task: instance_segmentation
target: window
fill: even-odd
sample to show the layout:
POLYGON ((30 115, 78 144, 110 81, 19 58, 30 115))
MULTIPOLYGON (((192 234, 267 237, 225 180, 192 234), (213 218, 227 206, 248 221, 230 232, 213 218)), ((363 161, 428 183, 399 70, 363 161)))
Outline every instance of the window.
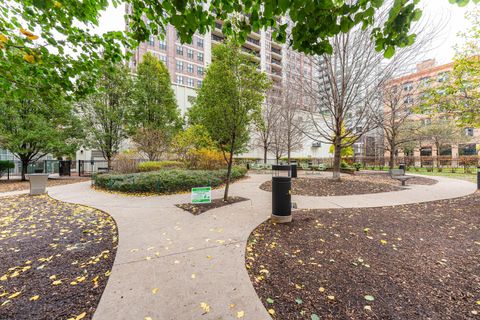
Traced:
POLYGON ((204 40, 201 38, 197 38, 197 45, 199 48, 203 48, 204 46, 204 40))
POLYGON ((439 153, 440 156, 452 156, 452 150, 451 146, 440 146, 439 153))
POLYGON ((448 80, 449 72, 443 72, 437 75, 437 81, 441 83, 442 83, 448 80))
POLYGON ((411 82, 406 82, 408 83, 404 83, 403 86, 403 90, 405 91, 409 91, 413 90, 413 83, 411 82))
POLYGON ((184 84, 184 77, 182 76, 178 76, 177 74, 176 80, 177 84, 184 84))
POLYGON ((458 147, 458 152, 460 156, 465 156, 476 155, 476 144, 460 144, 458 147))
POLYGON ((420 79, 421 84, 424 86, 428 85, 430 81, 431 78, 428 76, 426 77, 424 77, 420 79))
POLYGON ((404 104, 413 104, 414 102, 414 100, 412 96, 410 95, 408 95, 404 97, 404 104))
POLYGON ((159 40, 159 48, 163 50, 166 50, 167 49, 167 45, 165 40, 159 40))
POLYGON ((151 36, 149 38, 149 45, 154 46, 155 43, 154 38, 155 37, 151 36))
POLYGON ((203 53, 199 53, 201 52, 197 53, 197 60, 199 61, 203 61, 204 60, 204 56, 203 53))
POLYGON ((193 50, 191 49, 187 49, 187 56, 189 59, 193 59, 194 58, 193 54, 193 50))
POLYGON ((190 78, 187 78, 187 85, 191 87, 194 87, 194 79, 190 78))
POLYGON ((163 62, 165 64, 167 64, 167 56, 163 55, 158 55, 159 60, 163 62))
POLYGON ((193 74, 194 70, 194 66, 191 64, 187 64, 187 71, 192 74, 193 74))
POLYGON ((204 74, 204 68, 199 66, 197 68, 197 74, 201 76, 202 75, 204 74))
POLYGON ((432 148, 430 147, 422 147, 420 150, 420 155, 423 156, 432 156, 432 148))
POLYGON ((176 50, 176 52, 178 55, 182 55, 183 57, 183 46, 179 45, 177 45, 176 50))
POLYGON ((197 80, 197 87, 201 88, 200 87, 202 86, 203 82, 202 80, 197 80))
POLYGON ((181 61, 177 61, 176 64, 176 70, 181 71, 183 70, 183 62, 181 61))
POLYGON ((473 137, 474 135, 474 129, 472 128, 466 128, 466 136, 473 137))

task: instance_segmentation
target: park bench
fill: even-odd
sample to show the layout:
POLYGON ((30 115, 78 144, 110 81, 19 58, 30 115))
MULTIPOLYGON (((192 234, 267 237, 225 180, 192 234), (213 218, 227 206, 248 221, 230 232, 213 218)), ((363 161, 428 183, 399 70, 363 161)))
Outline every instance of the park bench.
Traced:
POLYGON ((403 169, 391 169, 389 172, 391 178, 400 181, 402 184, 402 186, 405 186, 406 181, 414 177, 405 175, 405 173, 403 169))

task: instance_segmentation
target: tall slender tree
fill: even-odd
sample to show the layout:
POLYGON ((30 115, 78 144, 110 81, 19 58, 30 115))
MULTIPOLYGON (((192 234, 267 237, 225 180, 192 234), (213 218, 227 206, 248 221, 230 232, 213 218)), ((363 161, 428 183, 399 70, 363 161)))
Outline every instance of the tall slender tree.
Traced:
POLYGON ((189 115, 191 122, 201 124, 205 127, 216 144, 218 149, 222 151, 227 165, 227 172, 224 201, 228 201, 228 195, 234 154, 244 151, 249 140, 249 128, 253 120, 261 111, 261 106, 270 83, 265 73, 258 71, 255 65, 246 54, 242 53, 238 45, 232 41, 227 41, 227 43, 218 45, 213 48, 212 64, 208 67, 204 81, 197 98, 196 103, 190 110, 189 115))
POLYGON ((138 66, 134 89, 134 102, 132 107, 128 113, 128 128, 134 142, 139 150, 146 155, 149 160, 158 160, 167 149, 172 139, 181 127, 182 122, 180 116, 180 114, 172 87, 169 72, 165 65, 150 53, 146 53, 138 66))
POLYGON ((79 113, 83 121, 86 132, 85 146, 100 150, 107 161, 110 169, 112 160, 118 153, 122 143, 127 138, 126 123, 127 110, 132 107, 132 92, 133 82, 129 70, 126 66, 118 64, 112 66, 106 62, 104 67, 100 71, 100 76, 94 92, 79 102, 79 113))

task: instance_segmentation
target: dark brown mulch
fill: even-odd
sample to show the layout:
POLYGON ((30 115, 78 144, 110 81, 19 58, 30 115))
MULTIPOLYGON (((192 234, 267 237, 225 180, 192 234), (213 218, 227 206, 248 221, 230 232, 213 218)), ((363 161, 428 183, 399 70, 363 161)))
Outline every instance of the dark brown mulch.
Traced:
MULTIPOLYGON (((336 196, 362 194, 378 193, 405 190, 401 186, 399 181, 391 179, 387 174, 357 174, 355 175, 343 175, 340 181, 335 181, 327 177, 303 177, 292 179, 292 195, 321 196, 336 196)), ((414 177, 407 182, 407 184, 436 184, 436 180, 420 177, 414 177)), ((262 183, 260 189, 271 192, 272 188, 271 180, 262 183)))
POLYGON ((228 197, 228 201, 223 201, 223 198, 219 199, 213 199, 211 203, 196 204, 188 203, 180 204, 176 204, 176 206, 195 215, 199 215, 209 210, 222 207, 227 205, 250 200, 242 197, 235 196, 231 196, 233 197, 228 197))
POLYGON ((262 224, 251 234, 247 248, 246 266, 254 286, 265 307, 271 310, 274 319, 450 319, 477 319, 480 312, 480 193, 465 197, 426 203, 378 208, 315 210, 302 210, 294 212, 294 219, 291 224, 275 225, 268 221, 262 224))
POLYGON ((0 319, 91 319, 105 287, 110 274, 117 248, 118 236, 115 222, 108 214, 92 208, 57 201, 45 195, 39 196, 22 196, 0 197, 0 319))
MULTIPOLYGON (((15 191, 25 190, 29 189, 29 181, 21 181, 18 179, 14 179, 8 180, 2 179, 0 182, 0 192, 4 192, 15 191)), ((88 181, 91 179, 87 177, 80 177, 75 177, 49 178, 47 186, 49 187, 74 183, 88 181)))

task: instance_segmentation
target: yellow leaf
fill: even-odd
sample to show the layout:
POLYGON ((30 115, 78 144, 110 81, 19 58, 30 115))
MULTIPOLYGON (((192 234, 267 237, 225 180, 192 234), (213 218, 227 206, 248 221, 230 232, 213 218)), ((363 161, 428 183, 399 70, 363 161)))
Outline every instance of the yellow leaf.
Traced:
POLYGON ((210 307, 207 303, 203 302, 202 303, 201 301, 200 306, 203 310, 206 313, 210 312, 210 307))
POLYGON ((195 279, 196 278, 196 274, 193 273, 191 276, 192 279, 195 279))
POLYGON ((8 39, 5 35, 1 34, 0 35, 0 42, 6 43, 8 40, 8 39))
POLYGON ((386 243, 387 245, 387 241, 382 239, 381 241, 380 239, 381 244, 385 245, 386 243))
POLYGON ((324 287, 320 287, 319 290, 319 292, 323 292, 321 293, 325 292, 325 288, 324 287))
POLYGON ((4 276, 0 277, 1 282, 2 281, 6 281, 8 279, 7 275, 2 275, 4 276))
POLYGON ((158 292, 159 288, 153 288, 152 290, 152 294, 156 294, 158 292))
POLYGON ((330 300, 334 300, 336 298, 332 295, 330 295, 326 297, 330 300))
POLYGON ((53 282, 52 281, 52 285, 58 285, 62 283, 62 280, 57 280, 53 282))
POLYGON ((23 28, 20 28, 20 32, 25 35, 28 36, 32 36, 35 35, 31 32, 23 28))
POLYGON ((51 280, 52 280, 56 279, 56 275, 53 275, 48 278, 51 280))
POLYGON ((263 269, 258 272, 267 274, 270 272, 266 269, 263 269))
POLYGON ((275 315, 275 310, 273 309, 268 309, 268 313, 271 315, 275 315))
POLYGON ((75 320, 79 320, 83 319, 86 315, 86 312, 84 312, 80 314, 73 319, 75 320))
POLYGON ((243 318, 245 314, 245 312, 243 311, 238 311, 237 314, 237 318, 243 318))
POLYGON ((20 295, 21 294, 20 290, 19 292, 16 292, 7 297, 8 299, 12 299, 20 295))
POLYGON ((32 36, 27 36, 28 39, 32 40, 36 40, 40 37, 36 35, 30 35, 32 36))
POLYGON ((34 63, 35 61, 35 60, 34 56, 29 54, 25 54, 23 57, 25 61, 29 62, 30 63, 34 63))
POLYGON ((31 301, 35 301, 39 299, 39 295, 34 295, 36 296, 32 296, 29 300, 31 301))
POLYGON ((57 8, 61 8, 62 6, 62 4, 60 2, 56 1, 54 3, 54 7, 57 8))

